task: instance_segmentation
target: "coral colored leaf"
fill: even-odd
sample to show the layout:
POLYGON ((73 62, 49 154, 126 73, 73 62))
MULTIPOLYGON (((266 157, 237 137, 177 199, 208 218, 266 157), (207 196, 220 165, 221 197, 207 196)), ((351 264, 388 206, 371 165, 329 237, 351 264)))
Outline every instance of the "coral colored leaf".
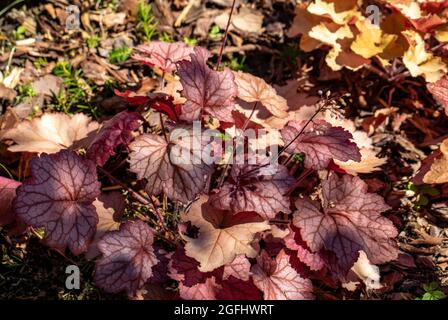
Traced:
POLYGON ((94 238, 88 250, 84 256, 88 259, 92 259, 100 254, 97 245, 99 241, 105 233, 111 231, 118 230, 120 226, 120 222, 119 221, 124 211, 125 207, 125 200, 122 194, 118 192, 112 192, 110 193, 102 193, 93 203, 96 209, 98 216, 99 220, 94 238))
POLYGON ((240 279, 244 281, 248 281, 250 276, 250 269, 251 265, 248 259, 243 255, 239 255, 235 257, 235 258, 231 263, 224 266, 223 276, 223 280, 225 280, 229 278, 230 277, 234 277, 238 279, 240 279))
POLYGON ((22 183, 9 179, 0 176, 0 226, 2 226, 13 222, 15 218, 14 213, 12 207, 12 203, 16 195, 16 190, 22 183))
POLYGON ((94 122, 90 118, 83 114, 77 114, 73 116, 69 116, 63 113, 48 113, 39 118, 34 118, 30 121, 27 120, 20 123, 14 128, 7 131, 1 138, 13 140, 16 144, 8 148, 8 151, 17 152, 55 153, 62 149, 74 147, 76 143, 88 137, 88 135, 98 129, 98 123, 94 122))
POLYGON ((243 254, 253 259, 257 254, 257 249, 253 247, 255 240, 255 234, 269 229, 268 222, 261 222, 261 218, 254 214, 248 213, 242 213, 234 215, 227 211, 218 210, 211 207, 207 202, 207 197, 203 196, 193 204, 188 214, 183 217, 184 221, 189 221, 200 230, 197 238, 191 238, 185 237, 187 242, 185 246, 186 254, 200 262, 199 270, 203 272, 208 272, 232 262, 237 255, 243 254))
POLYGON ((103 255, 96 265, 94 277, 96 285, 108 292, 115 293, 125 291, 131 296, 135 294, 138 289, 142 287, 145 283, 152 275, 152 269, 158 262, 153 249, 153 232, 147 224, 140 220, 123 222, 118 231, 113 231, 105 234, 98 244, 98 248, 103 255))
POLYGON ((310 280, 302 278, 290 265, 288 256, 282 249, 275 259, 271 259, 268 254, 264 251, 257 257, 257 264, 252 267, 253 280, 255 285, 263 292, 264 300, 309 300, 314 298, 312 285, 310 280))
POLYGON ((281 211, 285 213, 289 213, 290 202, 289 197, 285 196, 292 184, 294 180, 288 173, 286 167, 279 165, 274 173, 263 174, 254 166, 248 165, 244 166, 235 164, 232 168, 230 181, 225 183, 221 189, 220 192, 210 197, 210 202, 214 207, 224 210, 229 210, 235 213, 253 211, 267 219, 272 219, 281 211))
POLYGON ((140 45, 135 48, 135 50, 140 52, 140 54, 134 54, 132 59, 134 59, 148 65, 158 67, 163 71, 169 73, 173 71, 176 67, 176 63, 183 60, 190 60, 190 56, 193 52, 195 48, 188 46, 182 42, 171 43, 159 41, 153 41, 146 44, 140 45))
POLYGON ((45 241, 48 246, 63 249, 67 247, 76 255, 86 251, 90 242, 95 234, 98 218, 93 202, 100 194, 100 184, 97 180, 96 168, 93 162, 81 158, 73 151, 63 150, 53 155, 42 154, 39 158, 33 158, 30 162, 31 179, 24 182, 17 190, 17 197, 14 201, 13 207, 18 217, 27 224, 36 228, 43 228, 45 232, 45 241))
POLYGON ((262 300, 263 298, 262 292, 255 286, 251 280, 244 281, 233 276, 230 276, 227 280, 220 282, 221 288, 216 294, 217 299, 222 300, 262 300))
POLYGON ((111 119, 105 122, 91 143, 87 151, 87 158, 91 160, 100 166, 103 166, 111 156, 115 155, 114 148, 122 144, 126 146, 129 144, 133 137, 132 132, 137 129, 143 121, 143 119, 141 115, 135 112, 129 112, 125 111, 116 115, 111 119))
POLYGON ((322 200, 323 212, 314 203, 307 199, 299 199, 296 203, 297 210, 294 214, 293 222, 295 226, 299 228, 302 237, 313 252, 321 252, 325 250, 327 266, 336 274, 343 277, 358 259, 359 251, 363 250, 374 264, 384 263, 396 258, 398 253, 396 241, 394 239, 397 235, 397 231, 390 220, 379 214, 389 209, 382 198, 375 194, 367 193, 367 184, 358 177, 353 177, 345 175, 340 179, 335 173, 322 183, 322 200))
POLYGON ((445 110, 445 114, 448 115, 448 78, 444 77, 436 82, 427 84, 428 89, 437 101, 438 102, 443 106, 445 110))
MULTIPOLYGON (((361 155, 356 143, 352 142, 352 134, 341 127, 335 127, 323 120, 316 120, 307 126, 299 137, 287 148, 287 152, 292 153, 305 153, 305 167, 315 169, 326 169, 332 159, 343 161, 353 160, 357 161, 361 161, 361 155)), ((307 121, 300 122, 296 121, 290 121, 287 125, 281 132, 285 144, 289 144, 301 132, 307 121)))
POLYGON ((250 74, 239 71, 240 72, 234 72, 235 80, 238 90, 238 97, 247 102, 259 102, 273 115, 280 118, 284 118, 288 116, 288 107, 286 99, 278 95, 275 89, 269 85, 262 79, 254 76, 250 74))
POLYGON ((203 190, 209 178, 212 168, 203 162, 201 155, 206 146, 200 144, 208 141, 201 141, 200 135, 196 136, 193 131, 188 128, 184 129, 179 128, 169 135, 168 142, 161 136, 150 134, 139 136, 130 146, 131 151, 130 158, 130 169, 137 174, 139 179, 147 179, 146 191, 154 196, 163 192, 171 199, 186 203, 194 199, 198 193, 203 190))
POLYGON ((237 94, 237 88, 234 79, 234 75, 229 69, 225 68, 224 71, 216 71, 211 69, 206 62, 211 56, 210 52, 203 48, 196 47, 191 57, 191 61, 182 61, 178 63, 178 72, 183 89, 182 94, 187 100, 182 109, 181 119, 191 121, 199 119, 202 111, 206 112, 219 120, 227 122, 233 122, 232 112, 235 106, 234 100, 237 94))
POLYGON ((216 300, 216 290, 220 287, 216 283, 215 277, 205 279, 207 280, 203 283, 199 283, 190 287, 185 286, 182 282, 179 285, 179 293, 181 298, 185 300, 216 300))

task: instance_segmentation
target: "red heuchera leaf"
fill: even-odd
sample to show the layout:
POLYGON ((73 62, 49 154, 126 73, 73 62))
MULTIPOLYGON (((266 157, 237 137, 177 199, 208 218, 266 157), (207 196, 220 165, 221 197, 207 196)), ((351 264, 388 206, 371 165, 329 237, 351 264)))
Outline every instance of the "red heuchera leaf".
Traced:
POLYGON ((146 44, 140 45, 134 49, 142 53, 143 54, 134 54, 133 59, 137 60, 142 63, 160 68, 163 71, 169 73, 173 71, 176 67, 176 63, 183 60, 190 60, 190 54, 193 53, 194 48, 189 46, 182 42, 171 43, 159 41, 153 41, 146 44))
MULTIPOLYGON (((336 159, 342 161, 352 160, 357 161, 361 161, 361 155, 359 149, 355 143, 351 141, 352 137, 351 133, 345 130, 341 127, 333 127, 327 122, 323 120, 316 120, 307 126, 301 135, 285 150, 290 153, 305 153, 305 167, 315 169, 326 169, 332 159, 336 159)), ((285 144, 289 144, 299 133, 305 125, 307 121, 290 121, 287 125, 281 132, 285 144)))
POLYGON ((205 279, 207 280, 203 283, 199 283, 190 287, 185 286, 182 282, 179 285, 179 293, 181 298, 185 300, 216 300, 216 291, 218 286, 214 277, 205 279))
POLYGON ((299 260, 307 265, 312 271, 316 271, 321 269, 326 265, 320 254, 311 252, 309 248, 302 238, 300 234, 300 230, 293 226, 290 227, 290 232, 284 239, 285 245, 287 248, 296 252, 296 255, 299 260))
POLYGON ((262 292, 255 286, 251 280, 244 281, 233 276, 230 276, 227 280, 220 282, 221 288, 216 294, 217 299, 222 300, 262 300, 263 298, 262 292))
POLYGON ((302 237, 313 252, 319 252, 323 255, 328 267, 339 277, 345 275, 357 260, 360 250, 365 251, 370 261, 375 264, 383 263, 395 259, 398 254, 396 242, 393 238, 397 236, 397 231, 390 220, 379 214, 389 209, 380 195, 367 193, 367 185, 358 177, 353 177, 346 175, 340 178, 335 174, 322 183, 322 199, 323 213, 314 203, 307 199, 300 199, 295 203, 298 210, 294 213, 293 224, 299 228, 302 237))
POLYGON ((152 269, 158 262, 152 246, 153 242, 153 232, 147 224, 140 220, 135 221, 128 221, 122 224, 119 230, 107 233, 98 243, 98 247, 103 256, 96 264, 94 278, 96 284, 107 292, 116 293, 125 291, 130 295, 134 295, 138 289, 142 287, 145 283, 152 275, 152 269))
POLYGON ((445 77, 441 79, 434 83, 428 83, 427 86, 428 89, 437 101, 438 102, 443 106, 445 110, 445 114, 448 115, 448 78, 446 77, 445 77))
POLYGON ((187 100, 182 109, 181 119, 188 121, 193 121, 199 119, 202 110, 221 121, 229 122, 233 122, 232 111, 235 105, 234 100, 237 94, 237 88, 234 81, 234 76, 232 72, 226 68, 221 72, 215 71, 208 67, 206 61, 211 57, 211 53, 204 48, 196 47, 191 57, 191 61, 182 61, 178 63, 178 72, 183 89, 182 94, 187 100))
POLYGON ((253 211, 268 220, 273 218, 281 211, 286 213, 290 213, 290 202, 289 197, 285 196, 294 181, 294 180, 288 173, 286 167, 279 165, 274 173, 265 174, 264 171, 256 170, 256 166, 248 165, 233 165, 231 173, 231 179, 222 186, 220 192, 211 196, 209 201, 215 207, 224 210, 229 210, 235 213, 253 211))
POLYGON ((154 249, 155 255, 158 261, 158 262, 152 269, 152 275, 148 282, 150 284, 162 284, 168 281, 169 280, 168 273, 168 265, 170 260, 169 259, 164 249, 154 247, 154 249))
POLYGON ((310 280, 301 278, 301 277, 290 265, 288 256, 282 249, 275 259, 271 259, 268 254, 263 250, 257 258, 257 264, 252 267, 253 280, 255 285, 263 292, 264 300, 306 300, 313 299, 313 288, 310 280))
POLYGON ((224 281, 230 277, 234 277, 241 280, 246 281, 248 281, 250 276, 250 271, 251 265, 249 261, 245 256, 246 255, 239 255, 235 257, 235 259, 229 264, 224 266, 223 276, 222 277, 224 281))
POLYGON ((28 224, 36 228, 43 228, 45 232, 45 243, 52 247, 63 249, 67 247, 76 255, 86 251, 95 232, 98 221, 98 216, 92 203, 100 194, 100 184, 97 180, 96 168, 93 162, 81 158, 73 151, 63 150, 57 153, 49 155, 43 154, 38 158, 34 158, 30 162, 31 179, 24 182, 17 190, 17 197, 14 201, 13 207, 18 217, 28 224))
POLYGON ((136 112, 129 112, 125 111, 118 114, 111 119, 106 121, 87 150, 87 158, 91 160, 100 166, 103 166, 111 156, 115 155, 114 148, 121 144, 128 145, 133 138, 132 131, 137 130, 144 120, 140 114, 136 112))
POLYGON ((163 192, 171 199, 185 203, 194 199, 198 193, 203 190, 212 171, 212 167, 202 162, 201 153, 205 147, 202 143, 207 143, 207 141, 201 141, 201 136, 195 136, 192 130, 186 127, 186 130, 176 131, 176 134, 170 134, 168 143, 163 137, 152 134, 148 134, 140 136, 130 145, 131 152, 130 157, 130 169, 137 174, 139 179, 147 179, 146 191, 154 196, 163 192))
POLYGON ((16 189, 22 184, 19 182, 2 177, 0 177, 0 226, 9 224, 13 222, 15 217, 14 218, 14 213, 12 207, 12 203, 16 195, 16 189))
POLYGON ((130 105, 137 106, 142 105, 149 102, 150 98, 147 96, 140 96, 136 95, 134 91, 126 90, 125 92, 121 92, 116 89, 114 89, 114 93, 118 96, 119 96, 125 99, 130 105))

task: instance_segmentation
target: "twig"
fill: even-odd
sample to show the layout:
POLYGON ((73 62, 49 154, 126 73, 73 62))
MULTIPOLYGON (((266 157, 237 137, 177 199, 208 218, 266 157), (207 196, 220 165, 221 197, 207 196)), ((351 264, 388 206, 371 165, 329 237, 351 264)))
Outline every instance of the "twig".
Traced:
POLYGON ((218 60, 216 66, 216 70, 218 70, 222 61, 223 51, 226 44, 227 39, 230 25, 236 1, 237 0, 233 0, 231 9, 227 23, 226 29, 222 40, 219 56, 218 55, 218 60))

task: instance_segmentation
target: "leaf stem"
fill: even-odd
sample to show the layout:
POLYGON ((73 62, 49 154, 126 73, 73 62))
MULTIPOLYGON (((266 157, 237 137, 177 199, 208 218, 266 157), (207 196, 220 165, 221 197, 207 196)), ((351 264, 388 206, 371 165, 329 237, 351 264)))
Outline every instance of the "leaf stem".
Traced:
POLYGON ((231 9, 227 23, 226 29, 224 34, 223 37, 220 49, 220 54, 219 52, 218 60, 216 66, 216 70, 218 70, 222 61, 223 51, 226 44, 227 39, 232 16, 234 11, 235 3, 236 5, 236 0, 233 0, 231 9))
POLYGON ((97 167, 99 171, 106 176, 115 183, 120 185, 121 186, 135 197, 137 200, 145 205, 151 204, 160 222, 163 229, 168 232, 169 230, 166 228, 164 219, 162 215, 158 209, 154 201, 151 197, 145 197, 140 194, 131 188, 129 187, 123 182, 109 173, 109 172, 104 169, 100 167, 97 167))

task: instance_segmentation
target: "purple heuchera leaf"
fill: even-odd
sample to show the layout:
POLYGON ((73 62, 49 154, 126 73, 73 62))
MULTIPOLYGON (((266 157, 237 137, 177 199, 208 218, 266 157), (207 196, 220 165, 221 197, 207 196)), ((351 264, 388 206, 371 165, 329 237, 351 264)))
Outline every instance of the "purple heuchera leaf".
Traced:
MULTIPOLYGON (((303 132, 286 150, 289 153, 305 153, 305 167, 318 170, 321 169, 326 169, 332 159, 336 159, 342 161, 352 160, 357 161, 361 161, 361 155, 356 143, 352 142, 352 134, 341 127, 334 127, 329 123, 323 120, 316 120, 306 127, 303 132)), ((282 129, 281 132, 285 145, 290 143, 301 131, 308 121, 290 121, 285 128, 282 129)))
POLYGON ((190 54, 193 53, 193 47, 188 47, 185 43, 181 42, 170 43, 159 41, 153 41, 146 44, 138 46, 134 49, 142 54, 134 54, 132 58, 139 61, 142 63, 160 68, 163 71, 169 73, 173 71, 176 67, 176 63, 183 60, 190 60, 190 54))
POLYGON ((256 170, 256 166, 248 165, 233 165, 231 173, 231 179, 223 185, 219 193, 212 195, 209 200, 212 205, 219 209, 232 211, 233 213, 253 211, 268 220, 273 218, 281 211, 285 213, 290 213, 290 201, 288 196, 285 196, 292 184, 294 180, 288 173, 286 167, 279 165, 274 172, 267 174, 261 174, 259 170, 256 170))
POLYGON ((209 178, 212 171, 212 167, 204 163, 201 157, 203 149, 205 148, 206 139, 201 139, 200 135, 196 136, 190 127, 183 130, 178 129, 175 133, 170 134, 168 138, 169 142, 165 141, 163 137, 152 134, 148 134, 140 136, 130 145, 131 152, 130 157, 130 167, 131 171, 137 173, 138 179, 147 179, 146 190, 149 194, 154 195, 165 193, 170 199, 185 203, 194 200, 197 194, 203 190, 209 178))
POLYGON ((342 279, 358 258, 360 249, 364 251, 371 262, 375 264, 385 263, 396 258, 398 254, 397 245, 394 239, 397 235, 397 231, 390 220, 384 217, 380 213, 390 209, 379 195, 367 193, 367 184, 358 177, 345 175, 340 178, 334 173, 329 179, 324 181, 322 185, 322 204, 323 210, 320 210, 317 204, 307 199, 299 199, 296 203, 297 210, 294 214, 293 222, 295 226, 299 228, 302 237, 313 252, 320 252, 330 270, 338 278, 342 279))
POLYGON ((132 139, 132 131, 136 130, 142 124, 143 119, 139 113, 125 111, 118 114, 111 119, 106 121, 94 139, 87 151, 87 158, 95 162, 97 165, 102 166, 106 163, 110 156, 115 155, 114 148, 121 144, 128 145, 132 139))
POLYGON ((0 177, 0 226, 8 224, 14 222, 14 215, 12 207, 12 203, 16 195, 16 190, 21 184, 21 183, 13 180, 2 177, 0 177))
POLYGON ((30 165, 31 178, 23 183, 17 190, 17 197, 12 205, 18 217, 26 223, 36 228, 43 228, 45 232, 45 243, 51 247, 63 249, 67 247, 76 255, 86 251, 95 232, 98 221, 98 216, 92 203, 100 194, 100 184, 97 180, 95 164, 89 160, 80 158, 74 151, 63 150, 57 153, 49 155, 45 154, 31 160, 30 165))
POLYGON ((103 256, 96 264, 94 278, 96 284, 108 292, 115 293, 126 291, 130 296, 134 295, 139 288, 141 288, 152 275, 152 269, 158 262, 153 249, 153 232, 147 224, 140 220, 123 222, 118 231, 113 231, 105 234, 98 244, 98 247, 103 256))
POLYGON ((227 122, 233 122, 232 110, 234 109, 235 104, 234 100, 237 94, 237 88, 234 79, 233 73, 227 68, 220 72, 211 69, 206 62, 211 57, 211 53, 207 50, 200 47, 196 47, 191 55, 191 61, 182 61, 178 63, 178 72, 183 89, 182 96, 186 98, 187 102, 183 105, 181 119, 188 121, 193 121, 199 119, 202 110, 219 120, 227 122))

